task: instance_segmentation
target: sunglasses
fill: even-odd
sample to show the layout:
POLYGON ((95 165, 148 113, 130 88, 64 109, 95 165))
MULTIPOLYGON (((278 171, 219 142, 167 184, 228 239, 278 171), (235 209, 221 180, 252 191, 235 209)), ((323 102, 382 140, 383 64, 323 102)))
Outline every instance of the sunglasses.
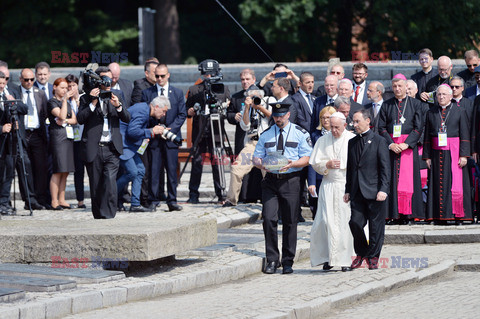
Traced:
POLYGON ((462 86, 452 86, 454 85, 450 86, 454 89, 458 89, 464 87, 462 86))
POLYGON ((471 64, 467 65, 467 68, 476 67, 479 65, 477 64, 471 64))
POLYGON ((22 79, 25 83, 26 82, 32 81, 32 82, 36 79, 34 78, 26 78, 22 79))
POLYGON ((343 72, 337 71, 331 71, 330 74, 335 75, 333 74, 338 75, 339 75, 343 72))
POLYGON ((157 79, 161 77, 162 78, 164 78, 168 75, 166 74, 160 75, 156 74, 155 76, 157 79))

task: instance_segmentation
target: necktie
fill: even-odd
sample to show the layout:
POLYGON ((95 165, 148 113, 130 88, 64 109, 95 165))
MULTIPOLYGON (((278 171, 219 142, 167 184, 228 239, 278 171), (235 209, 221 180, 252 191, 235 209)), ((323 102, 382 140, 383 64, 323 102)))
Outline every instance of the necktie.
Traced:
POLYGON ((3 101, 7 100, 6 99, 5 95, 3 92, 0 96, 0 108, 3 112, 4 109, 4 105, 3 101))
POLYGON ((163 96, 164 96, 164 88, 160 88, 160 95, 163 96))
POLYGON ((46 92, 46 87, 44 87, 46 86, 42 87, 42 89, 44 92, 47 98, 48 101, 49 98, 47 90, 46 92))
POLYGON ((313 109, 313 102, 311 98, 311 95, 309 94, 306 95, 310 109, 311 112, 313 109))
POLYGON ((329 97, 328 100, 327 106, 328 105, 333 105, 334 103, 334 102, 333 98, 329 97))
POLYGON ((277 151, 283 151, 284 149, 284 144, 283 133, 283 129, 280 129, 280 132, 277 143, 277 151))
POLYGON ((355 96, 354 101, 357 102, 358 94, 359 96, 360 86, 357 86, 355 92, 355 96))
POLYGON ((30 93, 32 93, 28 90, 26 91, 27 93, 27 101, 28 111, 28 115, 33 115, 34 113, 33 103, 31 97, 30 93))
POLYGON ((374 117, 376 117, 378 112, 377 109, 377 104, 376 103, 372 103, 372 105, 374 112, 374 117))

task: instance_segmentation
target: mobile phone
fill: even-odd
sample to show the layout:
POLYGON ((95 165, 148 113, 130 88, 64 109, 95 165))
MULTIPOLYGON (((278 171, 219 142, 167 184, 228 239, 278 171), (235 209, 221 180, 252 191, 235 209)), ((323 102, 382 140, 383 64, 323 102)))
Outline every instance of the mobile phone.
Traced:
POLYGON ((279 72, 275 73, 275 78, 286 78, 287 76, 287 72, 279 72))

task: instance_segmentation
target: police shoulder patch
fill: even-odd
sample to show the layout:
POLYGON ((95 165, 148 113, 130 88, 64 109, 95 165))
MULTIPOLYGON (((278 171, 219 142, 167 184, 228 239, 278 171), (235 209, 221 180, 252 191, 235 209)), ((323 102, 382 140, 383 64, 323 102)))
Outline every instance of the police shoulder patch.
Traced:
POLYGON ((306 142, 307 140, 307 144, 311 147, 313 147, 313 145, 312 141, 310 137, 307 137, 306 142))
POLYGON ((303 133, 305 133, 303 134, 307 133, 309 132, 300 126, 299 125, 295 125, 295 128, 299 130, 303 133))

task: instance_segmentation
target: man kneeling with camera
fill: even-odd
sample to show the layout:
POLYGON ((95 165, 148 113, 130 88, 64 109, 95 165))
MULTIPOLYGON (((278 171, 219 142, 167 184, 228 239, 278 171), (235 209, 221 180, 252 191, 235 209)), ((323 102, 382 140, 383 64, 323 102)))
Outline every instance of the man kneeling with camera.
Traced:
POLYGON ((132 194, 130 212, 152 212, 154 209, 141 206, 140 201, 141 183, 145 174, 145 168, 140 156, 144 153, 150 140, 156 136, 161 136, 166 139, 175 140, 174 134, 167 131, 164 125, 159 124, 151 128, 148 128, 150 117, 156 118, 158 120, 166 115, 167 111, 171 108, 170 102, 168 98, 164 96, 158 96, 152 100, 151 104, 142 103, 138 103, 128 108, 132 118, 129 123, 122 123, 120 128, 122 133, 124 150, 122 155, 120 156, 122 168, 124 169, 124 173, 117 181, 117 189, 122 190, 131 180, 132 184, 131 189, 132 194))
POLYGON ((252 160, 253 154, 259 137, 262 132, 269 127, 268 123, 272 112, 269 104, 277 101, 272 97, 266 97, 264 100, 264 91, 253 85, 245 91, 245 106, 240 123, 240 127, 247 133, 245 137, 245 146, 240 153, 231 167, 230 185, 226 200, 223 207, 236 206, 238 201, 242 185, 243 178, 251 171, 254 166, 252 160))

